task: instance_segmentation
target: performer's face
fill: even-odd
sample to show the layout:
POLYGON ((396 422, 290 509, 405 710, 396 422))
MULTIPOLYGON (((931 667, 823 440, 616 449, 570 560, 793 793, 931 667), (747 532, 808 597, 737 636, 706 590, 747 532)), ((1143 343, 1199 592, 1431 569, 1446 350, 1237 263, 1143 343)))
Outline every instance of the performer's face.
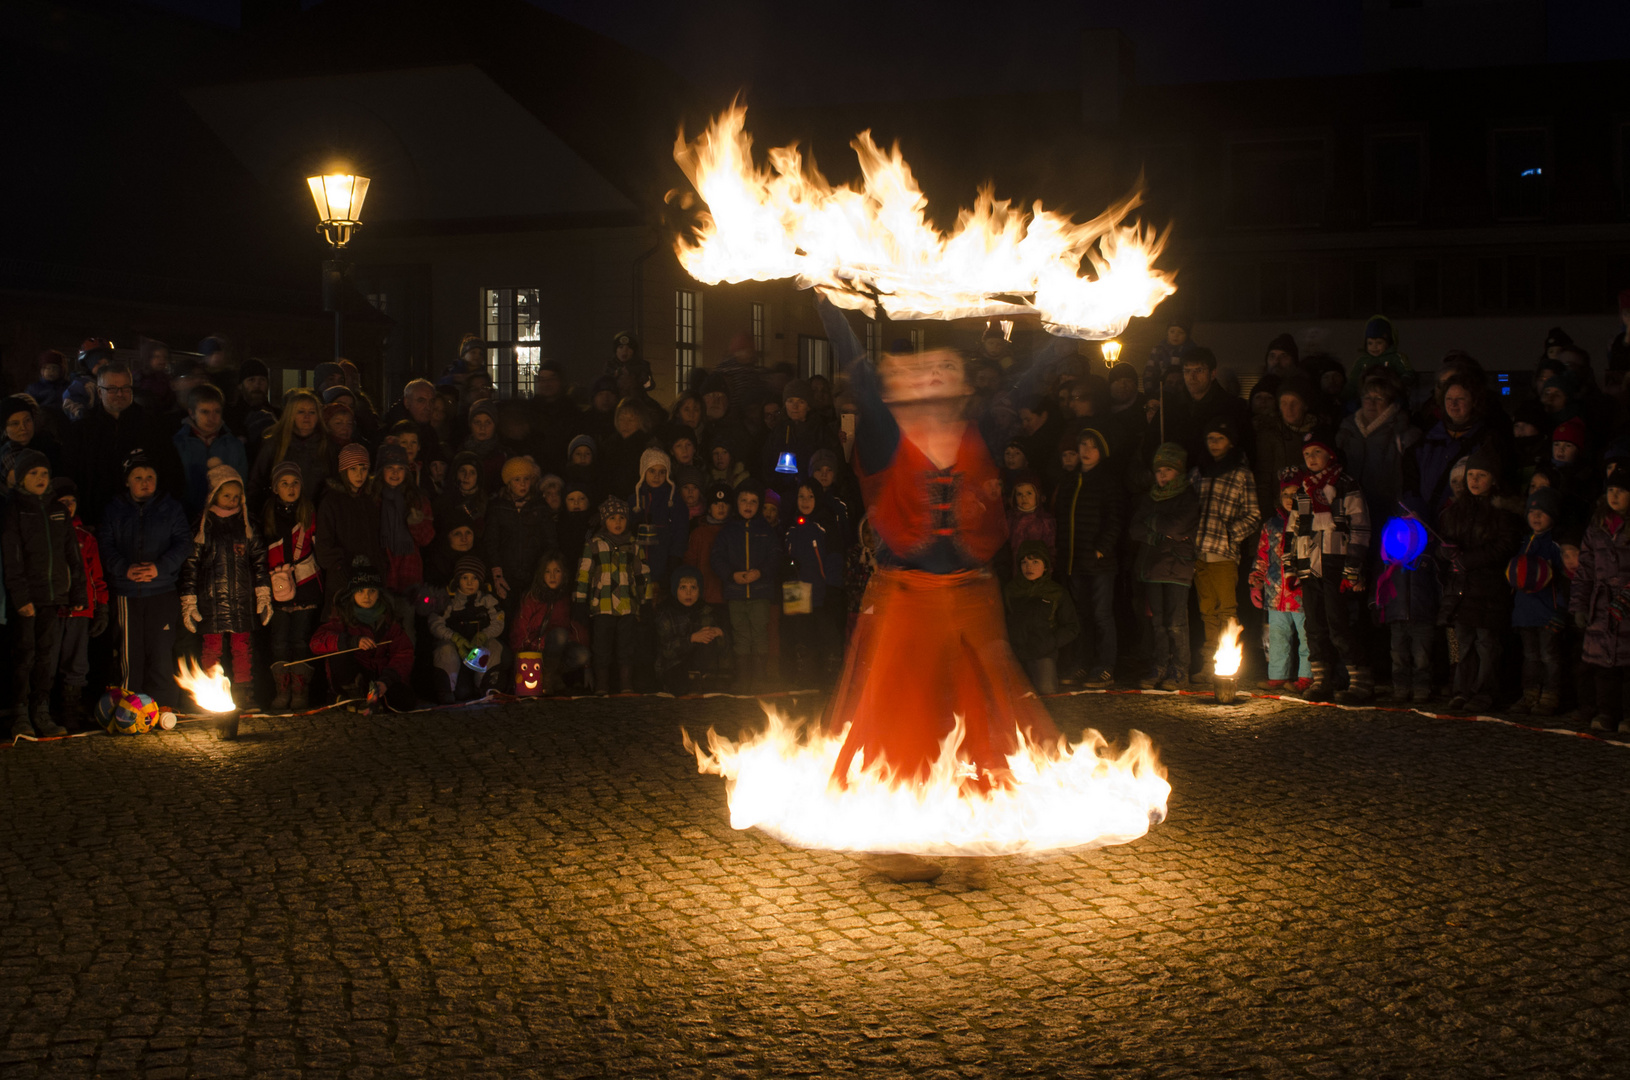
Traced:
POLYGON ((913 354, 887 354, 879 372, 882 380, 884 400, 893 403, 919 402, 961 397, 969 394, 960 355, 950 350, 939 349, 913 354))

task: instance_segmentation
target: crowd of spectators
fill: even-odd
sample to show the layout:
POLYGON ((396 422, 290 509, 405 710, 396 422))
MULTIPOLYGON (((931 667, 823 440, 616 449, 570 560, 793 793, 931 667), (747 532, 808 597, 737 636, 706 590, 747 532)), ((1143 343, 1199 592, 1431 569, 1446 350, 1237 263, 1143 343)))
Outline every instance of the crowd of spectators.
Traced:
MULTIPOLYGON (((350 361, 316 364, 307 386, 272 398, 267 366, 210 337, 184 362, 150 341, 132 363, 100 341, 41 356, 37 381, 4 399, 2 633, 11 653, 13 733, 49 735, 87 723, 86 686, 116 685, 180 706, 173 675, 181 655, 225 668, 240 706, 296 711, 335 697, 384 697, 397 707, 471 699, 494 687, 521 692, 750 692, 826 686, 838 673, 874 568, 897 561, 868 526, 854 450, 857 405, 845 380, 764 367, 746 334, 669 403, 661 403, 635 337, 614 338, 601 375, 577 393, 556 363, 542 363, 531 397, 496 398, 482 342, 468 335, 445 374, 408 383, 397 401, 375 405, 350 361)), ((1374 317, 1350 357, 1304 356, 1289 333, 1221 371, 1215 355, 1174 322, 1142 365, 1090 360, 1069 340, 1022 355, 998 328, 958 358, 968 394, 966 412, 998 466, 1010 540, 988 569, 1004 582, 1010 643, 1040 692, 1125 685, 1172 690, 1204 683, 1231 620, 1245 625, 1248 667, 1264 689, 1363 704, 1373 699, 1552 716, 1568 708, 1598 731, 1623 726, 1630 651, 1630 354, 1620 333, 1601 372, 1561 328, 1492 371, 1460 352, 1425 370, 1406 358, 1390 321, 1374 317)))

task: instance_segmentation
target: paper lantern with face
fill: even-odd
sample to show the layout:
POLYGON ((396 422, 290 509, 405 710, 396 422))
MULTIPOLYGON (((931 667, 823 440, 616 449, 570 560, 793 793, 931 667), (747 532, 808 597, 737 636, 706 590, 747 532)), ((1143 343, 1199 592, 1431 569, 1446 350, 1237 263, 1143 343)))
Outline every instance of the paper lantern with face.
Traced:
POLYGON ((518 697, 542 696, 545 692, 545 682, 542 653, 522 651, 516 654, 514 693, 518 697))

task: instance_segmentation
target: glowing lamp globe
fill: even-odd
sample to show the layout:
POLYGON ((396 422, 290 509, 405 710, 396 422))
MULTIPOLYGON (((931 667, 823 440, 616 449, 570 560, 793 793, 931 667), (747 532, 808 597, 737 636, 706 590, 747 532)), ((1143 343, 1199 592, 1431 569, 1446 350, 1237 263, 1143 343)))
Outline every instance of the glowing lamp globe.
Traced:
POLYGON ((1390 563, 1412 563, 1426 550, 1428 536, 1425 526, 1415 518, 1397 517, 1388 522, 1382 531, 1381 550, 1383 559, 1390 563))
POLYGON ((348 244, 355 229, 361 225, 360 217, 370 182, 369 178, 346 173, 334 173, 308 177, 307 181, 318 214, 319 230, 333 247, 340 249, 348 244))
POLYGON ((1506 576, 1508 583, 1516 590, 1528 593, 1537 593, 1549 587, 1552 581, 1553 568, 1548 560, 1532 554, 1518 554, 1507 563, 1506 576))
POLYGON ((1112 339, 1102 342, 1100 348, 1106 365, 1112 365, 1117 362, 1122 350, 1122 344, 1117 340, 1112 339))
POLYGON ((483 646, 476 646, 469 651, 463 659, 463 664, 466 668, 479 675, 486 673, 491 663, 491 652, 483 646))
POLYGON ((775 473, 786 475, 797 475, 799 470, 795 455, 791 451, 780 453, 774 469, 775 473))

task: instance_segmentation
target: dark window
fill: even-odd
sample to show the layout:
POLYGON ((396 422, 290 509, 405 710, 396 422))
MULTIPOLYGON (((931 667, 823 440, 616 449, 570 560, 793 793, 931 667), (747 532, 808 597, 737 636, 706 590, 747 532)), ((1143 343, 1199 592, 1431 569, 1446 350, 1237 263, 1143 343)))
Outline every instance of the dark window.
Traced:
POLYGON ((1445 262, 1443 274, 1443 314, 1455 316, 1470 316, 1477 310, 1477 290, 1478 282, 1477 265, 1472 259, 1456 258, 1445 262))
POLYGON ((1496 132, 1494 138, 1494 188, 1497 217, 1504 219, 1536 219, 1544 216, 1546 208, 1547 178, 1547 135, 1543 129, 1496 132))
POLYGON ((1565 257, 1559 256, 1542 256, 1539 261, 1539 289, 1538 304, 1542 309, 1559 313, 1567 309, 1567 269, 1565 257))
POLYGON ((1531 255, 1515 255, 1508 258, 1506 272, 1506 293, 1508 309, 1516 311, 1531 311, 1536 305, 1536 261, 1531 255))
POLYGON ((1191 166, 1188 146, 1180 144, 1149 145, 1142 149, 1143 180, 1146 199, 1150 207, 1166 213, 1173 213, 1186 208, 1191 192, 1191 166))
POLYGON ((1370 143, 1370 220, 1372 224, 1403 224, 1417 222, 1420 218, 1423 184, 1423 156, 1422 138, 1417 134, 1375 136, 1370 143))
POLYGON ((1290 265, 1278 262, 1267 262, 1260 265, 1260 315, 1265 318, 1277 318, 1289 315, 1289 295, 1290 265))
POLYGON ((1440 306, 1440 291, 1439 264, 1433 260, 1417 260, 1414 265, 1414 299, 1412 310, 1415 314, 1436 313, 1440 306))
POLYGON ((1480 310, 1490 312, 1503 311, 1505 306, 1505 261, 1498 257, 1486 257, 1478 259, 1477 280, 1477 305, 1480 310))
POLYGON ((1366 318, 1377 311, 1377 271, 1374 262, 1360 261, 1352 265, 1352 305, 1358 317, 1366 318))
POLYGON ((1414 273, 1412 264, 1401 260, 1387 260, 1379 266, 1380 285, 1379 310, 1396 316, 1409 313, 1413 306, 1414 273))
POLYGON ((1238 142, 1230 146, 1229 191, 1229 222, 1235 226, 1261 228, 1315 227, 1323 220, 1327 187, 1325 145, 1321 139, 1238 142))

